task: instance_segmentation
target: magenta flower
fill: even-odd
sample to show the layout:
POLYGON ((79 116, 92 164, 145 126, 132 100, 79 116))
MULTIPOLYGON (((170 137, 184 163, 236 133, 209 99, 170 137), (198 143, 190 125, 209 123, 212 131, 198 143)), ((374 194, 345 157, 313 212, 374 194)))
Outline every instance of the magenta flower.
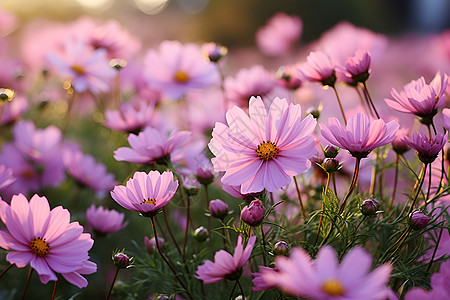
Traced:
POLYGON ((239 279, 242 273, 243 267, 250 257, 256 240, 256 235, 249 238, 247 246, 243 249, 242 237, 238 236, 237 244, 233 256, 225 250, 221 250, 215 253, 214 262, 208 260, 202 265, 198 266, 195 276, 196 278, 202 280, 206 284, 210 284, 218 282, 224 279, 235 280, 239 279))
POLYGON ((186 143, 191 137, 191 132, 185 131, 172 131, 169 136, 163 135, 157 130, 151 127, 147 127, 137 135, 131 133, 128 137, 128 141, 131 147, 132 148, 125 147, 121 147, 114 152, 114 158, 118 161, 126 161, 136 163, 140 163, 151 164, 160 162, 168 157, 172 152, 186 143))
POLYGON ((276 285, 272 284, 268 284, 264 279, 262 272, 271 272, 275 273, 278 272, 278 268, 271 268, 263 266, 259 266, 259 272, 257 273, 252 273, 253 278, 252 283, 253 284, 252 291, 262 291, 269 290, 276 287, 276 285))
POLYGON ((158 50, 150 50, 145 57, 144 66, 145 71, 144 73, 150 88, 160 91, 168 97, 172 99, 179 99, 190 90, 195 89, 204 89, 218 85, 220 78, 219 72, 214 64, 206 60, 199 46, 194 44, 182 44, 178 41, 163 41, 160 45, 158 50))
POLYGON ((405 295, 405 300, 425 300, 446 299, 450 299, 450 288, 448 284, 450 280, 450 261, 447 260, 441 264, 440 268, 438 273, 434 273, 431 277, 431 284, 432 290, 428 291, 420 287, 413 288, 405 295))
POLYGON ((269 56, 279 56, 287 53, 302 34, 303 26, 302 20, 297 16, 293 15, 291 16, 283 12, 279 12, 270 18, 266 25, 259 29, 256 34, 256 43, 261 52, 269 56))
POLYGON ((273 90, 276 85, 276 79, 273 74, 272 74, 263 67, 259 65, 256 65, 248 69, 240 69, 234 77, 228 76, 224 81, 225 97, 232 103, 240 107, 247 107, 249 99, 253 96, 258 96, 263 97, 273 90))
POLYGON ((100 205, 97 209, 93 203, 86 211, 86 218, 87 226, 99 233, 104 234, 114 233, 121 230, 127 226, 128 222, 124 222, 124 216, 126 215, 115 210, 108 210, 101 206, 100 205))
POLYGON ((265 210, 263 205, 262 204, 261 200, 257 199, 252 201, 249 205, 244 207, 241 212, 240 217, 242 221, 253 227, 256 226, 260 225, 263 219, 265 214, 265 210))
POLYGON ((127 209, 139 212, 145 216, 152 216, 157 213, 159 209, 163 207, 169 203, 173 197, 178 187, 178 181, 173 181, 173 172, 164 172, 161 174, 157 171, 150 171, 148 174, 141 172, 134 173, 133 177, 127 181, 126 186, 121 185, 113 187, 115 188, 111 192, 111 196, 118 204, 127 209))
POLYGON ((76 42, 72 41, 64 44, 63 53, 59 54, 53 53, 48 53, 45 57, 61 76, 70 78, 72 87, 78 94, 88 90, 95 94, 106 92, 110 89, 110 80, 116 76, 116 70, 109 65, 109 60, 106 56, 106 50, 102 49, 93 50, 85 44, 79 41, 76 42))
POLYGON ((427 85, 423 76, 417 80, 413 80, 408 84, 404 86, 403 90, 399 93, 394 89, 391 90, 391 95, 395 100, 385 99, 386 104, 393 110, 405 113, 413 114, 421 118, 421 122, 427 125, 431 124, 433 118, 441 107, 442 108, 445 104, 445 93, 448 82, 448 75, 437 72, 433 80, 427 85))
POLYGON ((443 148, 447 142, 448 132, 444 133, 446 134, 438 133, 434 138, 430 138, 425 135, 418 132, 413 132, 412 138, 406 137, 403 140, 407 145, 417 151, 418 156, 420 160, 424 163, 432 163, 437 157, 439 153, 443 148))
POLYGON ((259 192, 265 189, 271 192, 285 186, 291 182, 291 177, 307 171, 311 164, 309 160, 316 152, 313 132, 317 121, 310 115, 301 121, 301 105, 288 104, 285 99, 275 98, 268 112, 260 98, 251 97, 249 108, 249 115, 236 106, 229 110, 226 115, 228 125, 217 122, 212 134, 213 137, 209 144, 209 148, 216 157, 211 160, 216 172, 225 171, 222 181, 226 185, 241 186, 241 194, 259 192))
POLYGON ((371 62, 371 56, 369 52, 365 50, 360 49, 355 52, 354 56, 348 57, 345 63, 345 68, 342 68, 344 72, 348 73, 349 77, 355 82, 364 82, 368 79, 369 75, 369 70, 371 62))
POLYGON ((212 200, 209 202, 209 206, 208 208, 211 215, 212 216, 216 218, 218 218, 222 220, 227 216, 229 211, 229 207, 227 203, 219 199, 214 199, 216 200, 212 200))
POLYGON ((262 275, 265 282, 276 286, 290 294, 304 298, 321 300, 325 299, 329 300, 334 299, 353 299, 382 300, 386 299, 389 292, 387 285, 392 269, 391 265, 385 264, 368 273, 371 267, 372 257, 361 248, 358 247, 354 248, 347 254, 339 265, 334 249, 329 246, 325 246, 320 249, 316 260, 312 261, 306 251, 301 248, 297 248, 293 249, 289 258, 282 256, 276 256, 275 261, 278 271, 276 272, 262 270, 262 275))
POLYGON ((17 179, 13 176, 13 172, 12 169, 5 167, 7 166, 1 165, 0 166, 0 192, 1 192, 14 182, 17 179))
POLYGON ((392 121, 386 124, 382 119, 371 121, 364 113, 360 112, 351 117, 348 121, 346 128, 334 117, 328 120, 328 126, 321 124, 320 125, 322 136, 329 142, 335 146, 349 151, 351 155, 357 158, 365 158, 374 149, 390 143, 394 140, 399 126, 398 122, 392 121))
POLYGON ((306 59, 306 62, 299 66, 299 70, 305 79, 306 81, 315 82, 319 82, 325 86, 334 86, 336 79, 335 65, 334 65, 329 57, 324 52, 320 51, 310 52, 306 59))
POLYGON ((96 272, 96 264, 88 260, 89 258, 88 252, 94 243, 89 233, 83 233, 83 227, 76 222, 70 223, 70 212, 60 206, 50 210, 48 199, 35 195, 28 201, 24 195, 20 194, 13 196, 10 206, 5 201, 0 201, 0 215, 2 222, 6 225, 6 230, 0 231, 0 247, 10 251, 6 257, 7 261, 21 268, 29 264, 38 274, 41 282, 45 284, 49 281, 57 281, 58 279, 55 273, 61 273, 66 280, 80 288, 87 286, 88 281, 82 276, 96 272))
POLYGON ((137 101, 134 103, 121 103, 119 110, 106 110, 105 115, 106 120, 104 125, 109 128, 113 130, 128 132, 138 132, 152 123, 152 118, 154 107, 154 105, 143 101, 137 101))

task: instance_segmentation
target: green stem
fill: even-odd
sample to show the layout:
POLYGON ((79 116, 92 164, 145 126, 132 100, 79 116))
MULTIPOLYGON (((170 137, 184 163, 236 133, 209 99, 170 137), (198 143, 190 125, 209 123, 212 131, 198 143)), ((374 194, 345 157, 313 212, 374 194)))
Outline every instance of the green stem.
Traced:
POLYGON ((9 271, 12 267, 14 264, 10 264, 5 270, 4 269, 0 275, 0 278, 4 276, 3 275, 7 273, 7 271, 9 271))
POLYGON ((164 207, 162 210, 163 211, 163 215, 166 227, 170 236, 178 251, 180 255, 181 256, 183 257, 181 250, 171 230, 168 222, 166 212, 164 207))
POLYGON ((32 275, 34 269, 30 267, 30 269, 26 284, 25 288, 23 292, 22 299, 23 300, 25 299, 26 293, 30 283, 32 275))
POLYGON ((399 155, 397 154, 396 153, 395 171, 394 184, 393 191, 391 197, 391 198, 388 205, 389 209, 393 206, 393 203, 395 198, 397 187, 398 181, 399 163, 399 155))
POLYGON ((326 185, 324 191, 324 193, 322 198, 322 202, 321 213, 318 228, 314 244, 314 246, 317 244, 318 238, 320 234, 321 227, 323 219, 324 206, 324 202, 325 198, 327 195, 327 193, 329 186, 330 181, 331 173, 327 173, 327 178, 326 185))
POLYGON ((362 83, 364 91, 364 95, 366 95, 368 101, 370 106, 371 106, 377 118, 380 119, 380 117, 374 105, 371 97, 367 87, 366 82, 364 82, 362 83))
MULTIPOLYGON (((417 190, 413 199, 410 207, 407 213, 408 216, 413 210, 419 194, 421 190, 424 180, 426 172, 427 166, 429 164, 425 163, 424 164, 421 173, 422 174, 420 177, 418 183, 417 181, 416 184, 417 186, 417 182, 418 184, 417 190)), ((416 185, 414 188, 414 190, 416 190, 416 185)))
POLYGON ((344 210, 346 204, 350 196, 356 185, 358 178, 360 166, 360 158, 356 158, 354 171, 353 176, 349 190, 344 199, 341 205, 339 210, 339 214, 341 214, 344 210))
POLYGON ((240 289, 241 295, 242 295, 242 299, 245 300, 245 294, 242 286, 238 278, 237 282, 240 289))
POLYGON ((112 281, 110 287, 110 288, 107 295, 106 300, 108 300, 109 299, 113 289, 114 284, 117 278, 119 270, 121 269, 117 267, 112 281))
POLYGON ((233 294, 237 286, 238 282, 239 281, 236 281, 233 287, 229 296, 229 300, 232 300, 233 298, 233 294))
MULTIPOLYGON (((442 235, 444 227, 441 227, 441 228, 436 245, 431 258, 429 263, 427 267, 427 273, 430 270, 436 254, 439 244, 441 240, 442 235)), ((442 226, 443 224, 444 223, 439 224, 442 226)))
POLYGON ((293 178, 295 185, 299 202, 301 209, 303 218, 304 218, 306 221, 307 217, 304 206, 303 205, 301 195, 298 184, 297 180, 295 176, 293 176, 293 178))
POLYGON ((263 262, 264 266, 267 266, 266 256, 265 249, 265 236, 263 228, 263 227, 262 223, 260 226, 262 238, 262 246, 263 262))
POLYGON ((342 104, 340 100, 339 96, 337 92, 337 90, 334 85, 332 86, 331 86, 334 92, 338 102, 345 125, 347 124, 347 120, 345 116, 345 113, 343 109, 342 104))
POLYGON ((187 198, 187 212, 186 225, 184 238, 183 249, 183 260, 185 259, 186 249, 188 233, 189 229, 190 211, 191 197, 189 195, 187 198))

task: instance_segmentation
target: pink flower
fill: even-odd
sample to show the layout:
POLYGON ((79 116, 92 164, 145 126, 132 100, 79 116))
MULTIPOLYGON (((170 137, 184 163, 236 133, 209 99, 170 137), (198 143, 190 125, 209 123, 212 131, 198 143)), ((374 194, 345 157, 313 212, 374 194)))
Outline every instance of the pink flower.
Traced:
POLYGON ((249 108, 249 115, 236 106, 229 110, 226 115, 228 125, 217 122, 212 134, 213 137, 209 144, 209 148, 216 157, 212 159, 215 172, 226 171, 221 181, 225 184, 237 186, 241 185, 241 193, 246 194, 261 191, 265 189, 271 192, 287 185, 291 181, 291 177, 307 171, 311 164, 309 160, 316 152, 314 139, 312 135, 317 121, 310 115, 301 121, 301 105, 288 104, 285 99, 275 98, 268 112, 260 98, 251 97, 249 108))
POLYGON ((239 70, 235 77, 228 76, 224 81, 225 97, 232 103, 240 107, 247 107, 249 99, 253 96, 258 96, 262 97, 265 96, 272 91, 276 84, 276 78, 269 72, 259 65, 256 65, 248 69, 243 68, 239 70))
POLYGON ((279 56, 287 53, 291 49, 293 45, 300 37, 302 33, 303 25, 302 20, 297 16, 293 15, 291 16, 285 13, 279 12, 270 18, 266 25, 259 29, 256 34, 256 43, 261 52, 269 56, 279 56))
MULTIPOLYGON (((340 71, 346 73, 343 78, 351 78, 354 83, 364 82, 368 79, 369 75, 369 70, 371 62, 371 56, 369 52, 365 50, 360 49, 352 56, 347 58, 345 62, 345 67, 343 68, 339 67, 340 71)), ((337 77, 342 78, 342 75, 337 77)), ((348 84, 349 82, 344 79, 348 84)))
POLYGON ((385 99, 386 104, 393 110, 405 113, 413 114, 421 118, 421 122, 427 125, 431 124, 433 118, 441 107, 445 106, 445 93, 448 82, 448 75, 437 72, 433 80, 427 85, 423 76, 417 80, 413 80, 408 84, 404 86, 403 90, 399 93, 394 89, 392 88, 391 95, 395 100, 385 99))
POLYGON ((4 103, 3 113, 1 115, 0 120, 0 124, 3 125, 9 124, 15 122, 20 119, 27 110, 29 106, 28 102, 26 98, 19 94, 16 94, 11 102, 8 102, 4 103))
POLYGON ((12 32, 18 27, 19 23, 16 16, 12 13, 8 11, 7 11, 0 7, 0 37, 2 37, 6 36, 12 32))
POLYGON ((265 210, 263 205, 262 204, 261 200, 257 199, 251 202, 250 205, 246 206, 242 209, 240 217, 242 221, 253 227, 256 226, 260 225, 263 219, 265 214, 265 210))
POLYGON ((128 222, 123 222, 125 214, 119 212, 115 210, 108 210, 101 206, 100 205, 97 209, 93 203, 86 211, 86 216, 87 226, 102 234, 106 234, 113 233, 119 231, 127 226, 128 222))
POLYGON ((48 53, 45 57, 61 76, 70 78, 72 87, 78 94, 88 90, 95 94, 109 91, 111 84, 110 80, 116 76, 116 72, 114 68, 109 65, 109 61, 106 56, 106 51, 102 49, 93 50, 81 41, 71 41, 64 44, 62 53, 48 53))
POLYGON ((141 172, 134 173, 133 177, 127 181, 126 186, 121 185, 113 187, 115 188, 111 192, 111 196, 118 204, 127 209, 139 212, 146 216, 152 216, 157 213, 158 210, 168 204, 173 197, 178 187, 178 181, 173 181, 173 173, 169 172, 164 172, 161 174, 157 171, 150 171, 148 174, 141 172))
POLYGON ((320 124, 321 133, 324 138, 333 145, 349 151, 351 155, 357 158, 365 158, 374 149, 390 143, 394 140, 397 131, 399 127, 399 123, 392 121, 386 124, 382 119, 371 121, 364 113, 360 112, 351 117, 348 121, 346 128, 334 117, 328 120, 328 126, 320 124))
POLYGON ((443 127, 447 129, 448 130, 450 130, 450 108, 444 108, 442 111, 442 121, 443 127))
POLYGON ((144 75, 146 78, 150 88, 160 91, 168 97, 172 99, 179 99, 191 89, 204 89, 215 86, 219 83, 220 77, 217 68, 213 63, 206 61, 199 46, 194 44, 182 44, 178 41, 163 41, 160 45, 158 50, 150 50, 145 57, 144 66, 145 71, 144 75))
POLYGON ((319 82, 325 86, 334 86, 336 79, 335 65, 333 64, 331 60, 325 53, 320 51, 312 52, 307 56, 307 61, 299 66, 299 70, 305 79, 306 80, 312 82, 319 82))
POLYGON ((186 143, 191 137, 191 133, 187 131, 172 131, 169 136, 163 135, 157 130, 151 127, 147 127, 137 135, 131 133, 128 137, 128 141, 131 147, 132 148, 125 147, 121 147, 114 152, 114 158, 119 161, 126 161, 136 163, 144 163, 149 164, 158 163, 167 158, 173 151, 186 143))
POLYGON ((279 84, 284 87, 288 89, 294 90, 299 88, 301 87, 303 82, 301 78, 301 75, 298 69, 294 66, 283 66, 278 69, 276 76, 279 84))
POLYGON ((223 190, 232 196, 236 198, 243 199, 249 202, 255 198, 256 197, 260 195, 262 191, 257 192, 253 193, 249 193, 243 194, 241 192, 241 186, 233 186, 225 184, 222 187, 223 190))
POLYGON ((70 223, 70 215, 69 211, 59 206, 51 210, 46 198, 35 195, 29 201, 22 194, 13 196, 10 206, 5 201, 0 201, 0 216, 2 221, 6 226, 6 230, 0 231, 0 246, 10 251, 5 259, 20 268, 22 268, 29 264, 38 274, 41 282, 45 284, 49 281, 57 281, 58 279, 55 273, 61 273, 66 280, 80 288, 87 286, 88 281, 79 274, 87 275, 96 272, 96 264, 90 261, 88 253, 94 242, 89 233, 83 233, 83 227, 76 222, 70 223))
POLYGON ((238 236, 237 244, 233 256, 225 250, 221 250, 215 253, 214 262, 208 260, 202 265, 198 266, 195 276, 198 279, 202 280, 204 284, 208 284, 215 283, 224 279, 235 280, 239 279, 242 273, 242 268, 248 260, 252 252, 256 239, 256 235, 249 238, 247 246, 243 249, 242 237, 238 236))
POLYGON ((347 254, 339 265, 334 249, 329 246, 325 246, 320 249, 316 260, 312 261, 306 251, 301 248, 297 248, 293 249, 289 258, 282 256, 278 256, 274 259, 279 272, 268 271, 262 271, 264 281, 268 284, 272 284, 293 295, 304 298, 321 300, 322 299, 361 299, 374 300, 378 299, 382 300, 386 299, 389 292, 387 285, 392 269, 391 265, 385 264, 368 273, 371 267, 372 257, 361 248, 358 247, 354 248, 347 254))
POLYGON ((275 273, 278 272, 278 268, 271 268, 263 266, 259 266, 259 273, 252 273, 253 278, 252 282, 253 284, 252 291, 262 291, 269 290, 276 287, 276 285, 272 284, 268 284, 264 279, 262 272, 269 273, 267 272, 271 272, 275 273))
POLYGON ((431 277, 431 285, 432 289, 431 291, 427 291, 422 288, 418 287, 412 289, 405 295, 405 300, 423 300, 446 299, 450 299, 450 288, 448 284, 450 280, 450 261, 446 261, 441 264, 440 269, 438 273, 434 273, 431 277))
POLYGON ((212 217, 218 218, 222 220, 228 215, 229 208, 228 204, 223 201, 219 199, 214 199, 216 200, 211 200, 209 203, 209 211, 212 217))
POLYGON ((228 52, 228 48, 225 47, 221 45, 217 44, 213 42, 207 42, 209 43, 204 43, 201 47, 202 52, 211 62, 215 62, 216 63, 220 60, 225 56, 226 56, 228 52))
POLYGON ((444 133, 446 134, 438 133, 434 138, 430 138, 423 134, 418 132, 414 132, 412 138, 406 137, 402 140, 410 147, 417 151, 418 156, 420 160, 424 163, 432 163, 437 157, 439 153, 443 148, 447 142, 448 132, 444 133))
POLYGON ((104 125, 109 128, 113 130, 128 132, 135 132, 141 130, 147 126, 151 125, 154 106, 153 104, 150 104, 143 101, 137 101, 133 103, 127 102, 121 104, 119 110, 106 110, 105 115, 106 120, 104 125))
POLYGON ((17 179, 13 176, 13 172, 12 169, 8 168, 4 165, 0 165, 0 192, 1 192, 7 187, 15 181, 17 179))

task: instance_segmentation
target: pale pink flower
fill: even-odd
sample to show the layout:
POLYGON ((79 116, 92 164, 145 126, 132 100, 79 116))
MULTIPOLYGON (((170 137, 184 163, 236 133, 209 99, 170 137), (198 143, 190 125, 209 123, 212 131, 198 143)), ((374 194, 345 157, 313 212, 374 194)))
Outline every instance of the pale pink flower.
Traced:
POLYGON ((447 129, 448 130, 450 130, 450 108, 444 108, 442 111, 442 121, 443 127, 447 129))
POLYGON ((92 93, 97 94, 109 91, 111 87, 111 81, 116 75, 116 70, 109 65, 109 61, 106 56, 106 50, 102 49, 93 50, 84 43, 80 41, 75 41, 69 40, 63 44, 63 49, 62 53, 48 53, 46 56, 47 61, 51 64, 60 75, 69 79, 75 92, 80 93, 90 90, 92 93))
POLYGON ((357 158, 365 158, 373 150, 384 145, 391 143, 395 138, 399 125, 397 122, 393 121, 386 123, 381 119, 371 121, 368 116, 361 112, 360 112, 349 118, 346 128, 343 126, 338 119, 329 117, 328 126, 319 123, 322 135, 326 140, 335 146, 348 150, 351 155, 357 158))
POLYGON ((167 159, 174 150, 184 145, 191 137, 191 133, 187 131, 172 131, 169 136, 159 133, 161 132, 151 127, 147 127, 137 135, 131 133, 128 137, 128 141, 131 147, 132 148, 125 147, 121 147, 114 152, 114 158, 119 161, 126 161, 136 163, 140 163, 151 164, 160 162, 164 162, 164 159, 167 159))
POLYGON ((225 184, 223 184, 222 187, 223 190, 232 196, 236 198, 243 199, 250 202, 251 201, 255 199, 256 197, 260 195, 262 191, 257 192, 253 193, 249 193, 243 194, 241 192, 241 186, 233 186, 225 184))
POLYGON ((270 18, 266 24, 257 31, 256 36, 256 43, 261 52, 269 56, 279 56, 287 53, 293 46, 301 36, 303 28, 302 20, 297 15, 290 15, 280 12, 270 18))
POLYGON ((365 82, 368 78, 370 74, 371 56, 369 52, 365 50, 360 49, 355 52, 353 56, 347 58, 345 62, 345 67, 337 67, 337 74, 338 78, 343 79, 347 83, 352 84, 352 83, 356 84, 359 82, 365 82))
POLYGON ((406 137, 402 140, 410 147, 417 151, 418 156, 420 160, 424 163, 432 163, 437 157, 439 153, 443 148, 447 142, 448 132, 444 133, 446 134, 438 133, 433 139, 423 134, 418 132, 414 132, 412 138, 406 137))
POLYGON ((126 215, 115 210, 109 210, 101 206, 97 207, 93 204, 86 210, 86 220, 87 224, 86 226, 91 228, 97 232, 102 234, 106 234, 118 232, 127 226, 128 222, 124 222, 124 216, 126 215))
POLYGON ((179 99, 191 89, 205 89, 219 85, 220 76, 216 66, 212 63, 206 60, 199 46, 194 44, 183 44, 178 41, 163 41, 157 50, 150 50, 146 55, 144 62, 144 74, 150 88, 160 91, 168 97, 172 99, 179 99))
POLYGON ((280 85, 288 89, 294 90, 299 88, 301 87, 303 82, 301 78, 301 75, 299 71, 295 66, 289 65, 288 66, 284 66, 280 67, 276 73, 276 77, 280 85))
POLYGON ((298 69, 303 76, 306 81, 315 82, 319 82, 325 86, 334 86, 336 79, 335 65, 334 64, 326 53, 319 51, 312 51, 307 57, 307 61, 299 66, 298 69))
POLYGON ((224 83, 225 96, 231 103, 241 107, 247 107, 249 99, 253 96, 256 97, 258 96, 263 97, 273 90, 277 82, 275 76, 260 65, 255 65, 248 69, 244 68, 239 70, 234 77, 229 76, 225 78, 224 83))
POLYGON ((6 260, 20 268, 24 267, 29 264, 37 272, 42 283, 58 280, 56 273, 61 273, 66 280, 80 288, 87 286, 88 281, 82 276, 96 272, 96 264, 90 261, 88 253, 94 242, 89 233, 83 233, 83 227, 77 222, 70 223, 70 214, 68 210, 59 206, 51 210, 47 198, 35 195, 28 201, 26 197, 21 194, 13 196, 10 206, 5 201, 0 201, 0 216, 2 221, 6 226, 6 230, 0 231, 0 247, 11 251, 6 255, 6 260))
POLYGON ((157 213, 159 209, 163 207, 169 203, 173 197, 178 187, 178 181, 173 181, 173 172, 164 172, 161 174, 157 171, 150 171, 148 174, 141 172, 134 173, 133 177, 127 181, 126 186, 121 185, 113 187, 115 188, 111 192, 111 196, 118 204, 127 209, 139 212, 146 216, 152 216, 157 213))
POLYGON ((208 260, 202 265, 198 266, 195 276, 198 279, 202 280, 204 284, 210 284, 218 282, 224 279, 235 280, 239 279, 242 273, 242 269, 250 257, 256 240, 256 235, 249 238, 247 246, 243 249, 242 237, 238 236, 237 244, 233 256, 225 250, 220 250, 214 254, 214 262, 208 260))
POLYGON ((136 101, 130 102, 121 103, 119 109, 115 110, 106 110, 105 115, 106 120, 104 124, 107 127, 113 130, 128 132, 135 132, 141 130, 147 126, 151 125, 154 105, 143 101, 136 101))
POLYGON ((259 266, 259 272, 257 273, 252 273, 253 278, 252 283, 253 284, 252 291, 262 291, 269 290, 276 287, 276 285, 266 283, 262 274, 262 272, 266 272, 266 273, 270 272, 274 272, 274 273, 278 272, 278 268, 271 268, 263 266, 259 266))
POLYGON ((8 102, 4 103, 4 107, 1 116, 0 120, 0 124, 4 125, 8 124, 13 123, 20 119, 27 110, 29 106, 27 99, 23 96, 19 94, 16 94, 11 102, 8 102))
POLYGON ((445 93, 448 82, 448 75, 437 72, 433 80, 428 84, 426 83, 424 78, 422 77, 417 80, 414 80, 404 86, 403 90, 399 93, 394 89, 392 89, 391 94, 394 100, 389 99, 385 99, 386 104, 392 109, 399 112, 413 114, 421 118, 421 122, 427 125, 431 124, 433 118, 441 107, 442 108, 445 104, 445 93))
POLYGON ((0 165, 0 192, 1 192, 7 187, 15 181, 17 179, 13 176, 13 172, 12 169, 8 168, 4 165, 0 165))
POLYGON ((371 272, 372 257, 364 250, 358 247, 352 249, 339 264, 334 249, 329 246, 325 246, 320 249, 316 259, 313 261, 303 248, 296 248, 292 250, 289 258, 282 256, 276 256, 275 261, 278 271, 276 272, 262 270, 262 275, 265 282, 276 286, 290 294, 304 298, 321 300, 325 299, 329 300, 334 299, 352 299, 383 300, 387 298, 390 292, 387 284, 392 270, 392 266, 388 264, 381 265, 371 272))
POLYGON ((262 99, 252 97, 249 106, 249 115, 236 106, 229 110, 226 115, 228 125, 217 122, 212 134, 213 137, 209 144, 209 148, 216 157, 212 159, 215 172, 225 171, 222 181, 226 185, 241 186, 241 193, 246 194, 254 192, 259 192, 265 189, 272 192, 290 183, 291 177, 307 171, 311 164, 309 160, 316 152, 314 139, 312 135, 315 128, 316 122, 310 114, 302 121, 300 105, 288 104, 285 99, 275 98, 267 112, 262 99))

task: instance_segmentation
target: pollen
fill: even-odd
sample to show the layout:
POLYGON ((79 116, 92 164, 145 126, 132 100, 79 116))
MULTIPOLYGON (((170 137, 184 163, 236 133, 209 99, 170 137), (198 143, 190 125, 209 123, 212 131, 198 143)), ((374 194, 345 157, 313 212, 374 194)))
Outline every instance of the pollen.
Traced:
POLYGON ((257 147, 256 152, 259 158, 260 158, 265 161, 267 161, 275 157, 276 157, 279 152, 279 148, 274 143, 269 140, 268 141, 264 141, 257 147))
POLYGON ((339 280, 335 279, 328 279, 322 284, 321 288, 323 292, 330 296, 343 296, 344 294, 344 288, 342 284, 339 280))
POLYGON ((50 245, 45 241, 45 237, 43 240, 41 237, 34 237, 30 244, 30 247, 33 253, 38 256, 43 257, 45 257, 49 252, 50 245))
POLYGON ((146 203, 156 205, 156 199, 152 198, 149 198, 144 200, 139 204, 143 204, 146 203))
POLYGON ((189 79, 189 75, 185 72, 180 70, 176 72, 174 76, 174 80, 179 83, 184 83, 188 81, 189 79))
POLYGON ((71 65, 71 69, 74 71, 79 74, 84 74, 85 72, 85 70, 83 66, 77 64, 72 66, 71 65))

